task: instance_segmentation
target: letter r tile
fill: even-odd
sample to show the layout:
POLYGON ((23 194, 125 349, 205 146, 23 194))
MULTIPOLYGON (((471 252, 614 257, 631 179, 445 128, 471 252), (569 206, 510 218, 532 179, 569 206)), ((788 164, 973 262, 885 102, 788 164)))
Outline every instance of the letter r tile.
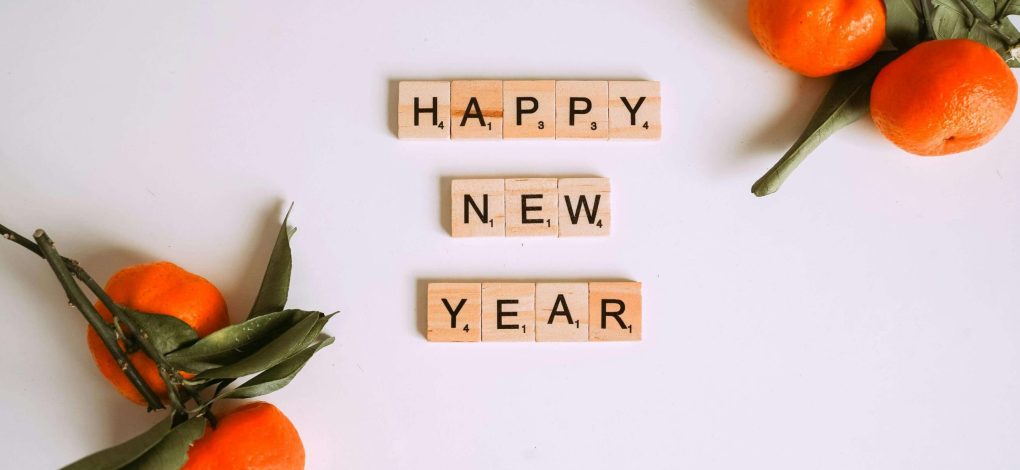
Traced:
POLYGON ((481 322, 481 283, 430 283, 428 287, 427 300, 427 340, 435 342, 477 342, 481 340, 482 327, 481 322))
POLYGON ((642 316, 642 306, 641 283, 637 282, 591 282, 589 286, 589 341, 637 341, 641 340, 642 316))
POLYGON ((482 341, 535 341, 535 283, 482 283, 482 341))

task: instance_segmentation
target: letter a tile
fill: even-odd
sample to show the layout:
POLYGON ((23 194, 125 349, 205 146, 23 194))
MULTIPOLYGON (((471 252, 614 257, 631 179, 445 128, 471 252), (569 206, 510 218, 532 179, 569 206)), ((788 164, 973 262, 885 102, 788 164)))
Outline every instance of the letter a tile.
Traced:
POLYGON ((661 107, 660 84, 655 81, 610 81, 609 86, 609 117, 610 125, 609 140, 632 139, 659 140, 661 133, 661 107))
POLYGON ((535 283, 483 283, 482 288, 482 341, 535 341, 535 283))
POLYGON ((398 84, 398 139, 450 139, 450 82, 442 81, 405 81, 398 84))
POLYGON ((642 311, 641 282, 591 282, 589 286, 589 340, 594 341, 637 341, 641 340, 642 311))
POLYGON ((588 283, 537 283, 536 288, 536 340, 540 342, 553 341, 588 341, 589 337, 588 313, 588 283))
POLYGON ((556 237, 558 233, 558 180, 554 178, 518 178, 505 180, 506 204, 506 236, 545 236, 556 237))
POLYGON ((451 210, 452 220, 451 228, 453 237, 500 237, 505 236, 505 212, 504 179, 477 179, 475 180, 454 180, 451 184, 451 210))
POLYGON ((568 178, 559 180, 558 188, 559 196, 559 237, 588 236, 609 236, 611 223, 610 186, 609 179, 603 178, 568 178))
POLYGON ((503 82, 499 80, 461 80, 451 82, 451 99, 452 139, 501 139, 503 128, 503 82))
POLYGON ((481 340, 482 327, 481 322, 481 283, 434 283, 428 285, 427 304, 427 340, 437 342, 477 342, 481 340))

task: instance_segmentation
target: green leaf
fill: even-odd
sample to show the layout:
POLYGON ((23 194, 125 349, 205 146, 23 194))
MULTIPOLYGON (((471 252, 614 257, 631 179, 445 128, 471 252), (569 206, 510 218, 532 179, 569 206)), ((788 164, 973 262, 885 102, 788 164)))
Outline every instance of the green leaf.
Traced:
POLYGON ((932 6, 929 20, 936 39, 953 39, 966 38, 980 42, 996 50, 1013 68, 1020 65, 1010 54, 1010 48, 1020 41, 1020 32, 1006 17, 1011 11, 1020 9, 1020 5, 1014 0, 1008 2, 991 0, 928 0, 932 6))
POLYGON ((263 371, 287 359, 303 346, 307 335, 322 317, 322 313, 315 315, 309 315, 275 339, 256 351, 234 363, 204 371, 197 375, 195 379, 216 379, 241 377, 263 371))
POLYGON ((324 340, 314 344, 273 367, 268 369, 226 394, 221 398, 232 398, 237 399, 258 397, 279 390, 290 383, 314 354, 323 348, 333 343, 334 338, 330 337, 324 340))
POLYGON ((880 70, 897 56, 899 52, 885 51, 877 54, 870 60, 859 67, 839 74, 830 90, 808 124, 807 128, 777 164, 753 185, 752 192, 759 197, 774 193, 803 160, 826 139, 837 131, 854 122, 868 113, 871 86, 880 70))
POLYGON ((172 416, 168 416, 147 431, 121 444, 95 453, 81 459, 63 468, 63 470, 80 470, 119 469, 134 461, 153 448, 171 431, 172 421, 172 416))
POLYGON ((279 231, 261 286, 248 318, 253 318, 284 309, 287 301, 292 267, 292 256, 290 244, 290 240, 296 229, 287 226, 290 210, 289 208, 279 231))
POLYGON ((204 435, 207 423, 207 418, 198 415, 177 426, 156 445, 146 452, 139 458, 123 468, 127 470, 178 470, 187 462, 189 449, 193 442, 204 435))
POLYGON ((148 339, 157 350, 164 355, 176 350, 182 346, 193 342, 198 339, 197 333, 184 321, 168 315, 140 312, 122 307, 125 313, 143 330, 148 333, 148 339))
POLYGON ((915 0, 885 0, 887 15, 886 29, 889 39, 898 50, 905 51, 922 41, 923 23, 918 5, 915 0))
POLYGON ((291 327, 307 317, 319 317, 321 313, 298 310, 286 310, 257 317, 216 331, 187 347, 165 356, 171 364, 191 372, 199 372, 236 359, 254 346, 271 341, 291 327))

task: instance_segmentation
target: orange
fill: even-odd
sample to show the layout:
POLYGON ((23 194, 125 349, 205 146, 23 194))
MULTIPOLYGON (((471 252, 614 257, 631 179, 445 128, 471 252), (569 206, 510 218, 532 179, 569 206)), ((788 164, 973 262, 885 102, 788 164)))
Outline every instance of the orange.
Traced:
POLYGON ((280 410, 271 404, 262 401, 245 405, 221 417, 215 430, 207 426, 204 436, 195 441, 188 453, 188 460, 181 470, 299 470, 304 468, 305 452, 300 436, 294 426, 280 410))
POLYGON ((889 64, 879 73, 872 88, 871 101, 871 115, 878 129, 897 146, 913 154, 925 156, 945 155, 973 149, 990 141, 1007 123, 1017 103, 1018 87, 1012 72, 995 50, 966 38, 923 42, 889 64))
MULTIPOLYGON (((110 278, 105 287, 107 293, 115 303, 141 312, 165 314, 178 318, 194 328, 200 337, 230 325, 225 301, 218 289, 205 279, 189 272, 172 263, 166 261, 128 267, 116 273, 110 278)), ((139 404, 147 403, 122 372, 96 332, 89 326, 87 334, 88 346, 99 369, 106 378, 122 395, 139 404)), ((166 398, 167 389, 154 362, 141 350, 128 354, 129 359, 152 389, 160 396, 166 398)), ((95 307, 106 321, 112 321, 112 314, 98 301, 95 307)))
POLYGON ((885 39, 886 15, 883 0, 749 0, 748 12, 751 30, 765 52, 776 62, 808 77, 822 77, 853 68, 869 60, 881 47, 885 39))

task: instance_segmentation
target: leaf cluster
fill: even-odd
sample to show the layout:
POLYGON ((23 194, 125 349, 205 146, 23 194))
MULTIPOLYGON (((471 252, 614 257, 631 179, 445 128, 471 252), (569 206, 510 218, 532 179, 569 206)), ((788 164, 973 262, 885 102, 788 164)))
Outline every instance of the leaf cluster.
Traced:
POLYGON ((288 296, 292 263, 290 240, 294 232, 285 219, 278 235, 261 287, 248 317, 244 322, 226 327, 200 339, 189 325, 171 316, 125 310, 149 339, 162 356, 162 360, 177 372, 186 372, 181 387, 199 394, 205 393, 209 398, 196 398, 197 408, 184 411, 178 410, 141 435, 114 447, 93 454, 67 466, 65 470, 104 469, 178 469, 186 462, 188 449, 193 441, 202 436, 207 424, 215 424, 209 408, 216 400, 254 398, 279 390, 291 382, 315 353, 333 342, 333 338, 321 332, 332 316, 319 312, 285 308, 288 296), (252 376, 234 388, 228 387, 237 379, 252 376))

